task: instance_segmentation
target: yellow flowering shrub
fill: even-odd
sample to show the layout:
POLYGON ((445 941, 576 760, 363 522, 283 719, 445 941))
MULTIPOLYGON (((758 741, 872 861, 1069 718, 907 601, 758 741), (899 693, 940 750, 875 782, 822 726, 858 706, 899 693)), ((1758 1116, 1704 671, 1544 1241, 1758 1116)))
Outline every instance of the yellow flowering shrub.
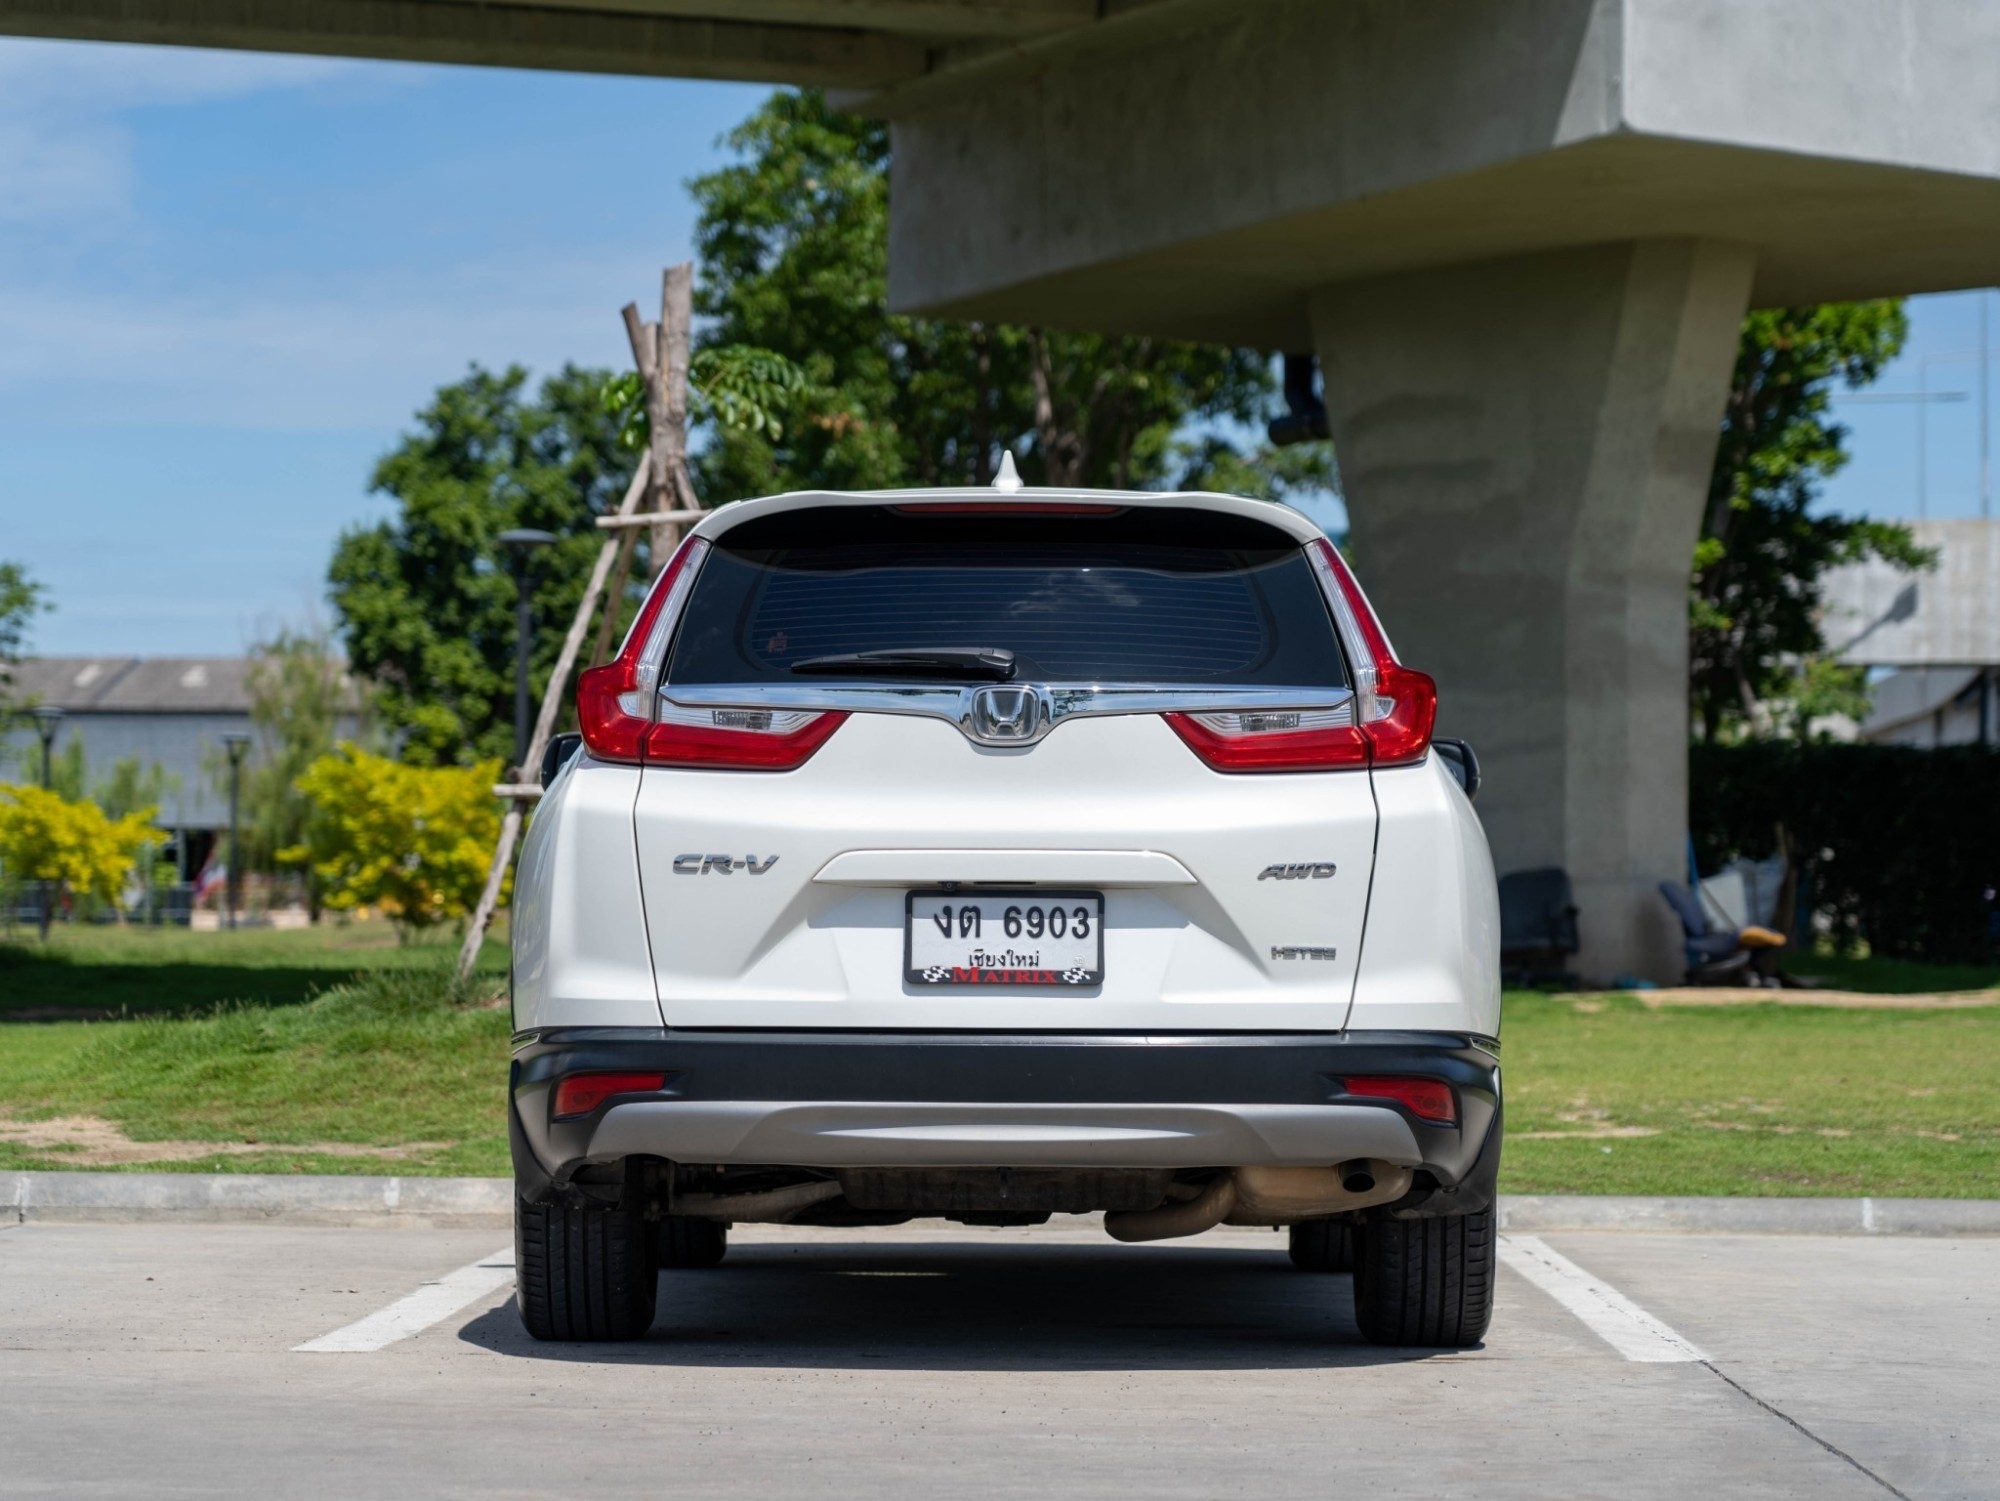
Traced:
POLYGON ((0 878, 10 886, 43 881, 59 883, 77 897, 95 897, 115 906, 121 889, 143 846, 161 837, 151 824, 157 810, 148 806, 113 821, 94 801, 66 799, 57 793, 34 786, 0 785, 0 878))
POLYGON ((365 752, 345 742, 335 751, 312 762, 295 784, 313 805, 304 843, 278 852, 284 863, 309 865, 330 908, 341 910, 376 906, 401 926, 419 929, 466 916, 477 902, 498 835, 501 813, 491 790, 501 771, 498 760, 463 768, 410 766, 365 752))

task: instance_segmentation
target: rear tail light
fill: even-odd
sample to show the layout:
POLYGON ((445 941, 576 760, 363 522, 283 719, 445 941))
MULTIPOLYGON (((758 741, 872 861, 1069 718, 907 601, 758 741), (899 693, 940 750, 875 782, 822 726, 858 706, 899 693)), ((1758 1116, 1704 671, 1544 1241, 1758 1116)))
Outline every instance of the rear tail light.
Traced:
POLYGON ((1334 711, 1296 711, 1241 713, 1167 714, 1165 718, 1187 745, 1213 769, 1225 772, 1319 771, 1368 765, 1368 743, 1354 726, 1351 708, 1334 711))
POLYGON ((653 588, 614 660, 580 675, 578 689, 578 725, 593 758, 633 764, 748 770, 793 770, 811 757, 847 717, 842 713, 683 708, 659 702, 660 678, 674 631, 710 544, 692 536, 677 550, 653 588))
POLYGON ((1336 710, 1285 710, 1248 713, 1170 714, 1164 716, 1186 744, 1214 770, 1225 772, 1319 771, 1420 762, 1428 748, 1437 708, 1434 680, 1397 662, 1379 622, 1360 587, 1332 544, 1321 538, 1306 549, 1341 632, 1353 655, 1354 697, 1351 706, 1336 710))
POLYGON ((1439 1080, 1416 1077, 1375 1076, 1347 1078, 1344 1083, 1348 1095, 1391 1099, 1404 1105, 1420 1118, 1444 1124, 1456 1124, 1458 1117, 1455 1094, 1449 1085, 1439 1080))
POLYGON ((823 745, 847 716, 836 712, 688 708, 663 702, 645 740, 645 764, 751 770, 791 770, 803 764, 823 745))
POLYGON ((1355 678, 1355 716, 1358 729, 1368 743, 1373 764, 1379 768, 1422 761, 1429 747, 1437 710, 1437 689, 1432 677, 1399 664, 1374 611, 1353 574, 1329 540, 1318 539, 1307 549, 1346 640, 1356 645, 1355 678))
POLYGON ((661 1073, 607 1072, 576 1073, 563 1078, 555 1088, 552 1112, 556 1119, 572 1118, 591 1114, 607 1100, 617 1095, 656 1092, 663 1088, 666 1077, 661 1073))

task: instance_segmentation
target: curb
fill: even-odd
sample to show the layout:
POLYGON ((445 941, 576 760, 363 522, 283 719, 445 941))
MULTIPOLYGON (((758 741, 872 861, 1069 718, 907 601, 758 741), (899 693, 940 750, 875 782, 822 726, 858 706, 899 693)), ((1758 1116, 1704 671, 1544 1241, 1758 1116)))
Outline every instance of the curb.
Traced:
MULTIPOLYGON (((425 1228, 502 1228, 512 1225, 512 1183, 504 1178, 370 1177, 236 1174, 0 1172, 0 1224, 33 1222, 255 1223, 425 1228)), ((1501 1196, 1500 1221, 1503 1231, 1609 1230, 1770 1234, 1949 1236, 2000 1234, 2000 1199, 1634 1197, 1578 1196, 1501 1196)))
POLYGON ((1933 1235, 2000 1234, 2000 1200, 1988 1199, 1551 1196, 1500 1196, 1500 1228, 1504 1231, 1603 1230, 1840 1235, 1933 1235))
POLYGON ((512 1183, 509 1179, 234 1174, 20 1172, 0 1174, 0 1222, 155 1222, 389 1226, 417 1228, 504 1227, 512 1222, 512 1183))

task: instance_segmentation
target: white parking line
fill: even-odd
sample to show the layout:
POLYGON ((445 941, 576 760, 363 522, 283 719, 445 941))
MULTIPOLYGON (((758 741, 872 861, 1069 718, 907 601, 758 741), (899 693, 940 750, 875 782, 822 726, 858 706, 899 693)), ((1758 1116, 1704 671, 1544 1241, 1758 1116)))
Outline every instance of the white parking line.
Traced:
POLYGON ((326 1353, 361 1353, 375 1351, 420 1332, 515 1279, 515 1257, 511 1246, 441 1277, 362 1319, 293 1348, 297 1352, 326 1353))
POLYGON ((1498 1258, 1557 1301, 1629 1361, 1653 1363, 1705 1362, 1709 1356, 1621 1293, 1550 1248, 1537 1236, 1516 1235, 1499 1237, 1498 1258))

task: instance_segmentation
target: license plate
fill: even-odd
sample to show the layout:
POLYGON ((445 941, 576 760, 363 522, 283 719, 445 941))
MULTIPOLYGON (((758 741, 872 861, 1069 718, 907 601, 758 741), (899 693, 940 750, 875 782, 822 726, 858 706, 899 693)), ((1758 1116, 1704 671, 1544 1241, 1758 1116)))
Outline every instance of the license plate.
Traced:
POLYGON ((905 959, 907 981, 922 986, 964 986, 994 984, 1061 987, 1094 985, 1103 982, 1102 936, 1103 898, 1099 892, 1034 890, 912 891, 907 895, 905 959))

